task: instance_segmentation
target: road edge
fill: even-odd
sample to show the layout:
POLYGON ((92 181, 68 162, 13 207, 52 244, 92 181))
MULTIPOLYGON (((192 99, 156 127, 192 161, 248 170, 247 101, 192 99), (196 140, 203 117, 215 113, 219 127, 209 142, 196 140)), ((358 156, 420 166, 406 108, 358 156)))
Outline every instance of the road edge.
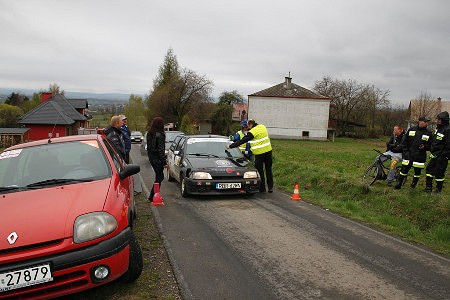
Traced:
MULTIPOLYGON (((158 229, 163 242, 164 247, 168 256, 170 264, 171 264, 181 295, 183 299, 194 299, 192 292, 191 292, 177 263, 174 258, 174 256, 172 252, 170 243, 167 239, 163 232, 163 227, 161 219, 159 213, 158 209, 154 206, 150 205, 153 214, 155 218, 158 229)), ((145 184, 141 174, 139 173, 139 177, 142 188, 147 198, 149 196, 150 192, 145 184)))

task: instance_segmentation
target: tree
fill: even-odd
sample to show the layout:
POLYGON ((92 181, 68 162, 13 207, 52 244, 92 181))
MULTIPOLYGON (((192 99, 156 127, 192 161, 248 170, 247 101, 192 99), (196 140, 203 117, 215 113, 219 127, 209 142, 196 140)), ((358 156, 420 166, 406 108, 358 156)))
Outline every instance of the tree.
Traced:
POLYGON ((212 117, 212 119, 213 131, 218 134, 226 135, 226 136, 230 134, 230 128, 232 121, 232 113, 233 109, 231 105, 226 104, 222 103, 219 103, 215 112, 212 117))
POLYGON ((49 85, 49 92, 53 94, 51 95, 54 96, 58 94, 64 95, 64 90, 61 91, 59 86, 55 83, 49 85))
POLYGON ((178 64, 172 49, 169 49, 166 55, 163 63, 159 69, 159 73, 154 82, 153 88, 147 100, 147 105, 149 112, 148 117, 149 121, 156 116, 160 116, 164 118, 166 122, 181 123, 183 116, 192 112, 200 103, 209 101, 209 95, 212 88, 212 82, 204 76, 197 75, 194 71, 184 68, 180 73, 178 70, 178 64))
POLYGON ((440 112, 439 101, 432 98, 432 96, 428 92, 422 91, 416 98, 411 100, 410 107, 410 121, 416 122, 420 116, 426 116, 430 118, 430 119, 437 115, 440 112))
POLYGON ((33 93, 31 100, 25 102, 21 105, 20 106, 24 113, 26 113, 30 111, 36 107, 41 103, 41 93, 43 92, 39 92, 37 93, 33 93))
POLYGON ((134 94, 130 94, 129 102, 125 105, 124 112, 127 117, 127 124, 131 130, 138 131, 143 131, 146 129, 145 106, 142 96, 135 96, 134 94))
POLYGON ((30 99, 26 96, 19 93, 15 93, 13 92, 6 98, 5 103, 6 104, 7 104, 15 106, 20 106, 30 99))
POLYGON ((182 118, 180 128, 181 131, 188 134, 192 134, 196 133, 196 131, 188 115, 184 115, 182 118))
POLYGON ((16 127, 20 118, 23 114, 23 112, 19 107, 7 104, 0 104, 0 127, 16 127))
POLYGON ((222 104, 226 104, 231 105, 233 104, 244 103, 244 99, 243 96, 238 93, 237 90, 234 90, 230 92, 226 91, 222 92, 220 96, 219 97, 219 103, 222 104))

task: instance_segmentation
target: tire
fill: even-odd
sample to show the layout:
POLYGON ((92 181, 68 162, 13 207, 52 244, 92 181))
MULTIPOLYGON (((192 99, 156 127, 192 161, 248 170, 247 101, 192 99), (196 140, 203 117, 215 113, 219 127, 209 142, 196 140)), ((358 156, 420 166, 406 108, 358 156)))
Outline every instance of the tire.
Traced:
POLYGON ((378 169, 377 171, 377 167, 374 163, 374 165, 371 165, 366 171, 363 176, 363 184, 369 186, 373 185, 374 183, 377 179, 378 169))
POLYGON ((129 263, 129 267, 127 271, 121 278, 122 282, 129 283, 133 282, 140 277, 143 268, 143 261, 141 249, 139 244, 133 232, 131 232, 131 237, 129 242, 130 252, 129 263))
POLYGON ((185 177, 182 177, 181 180, 180 186, 181 196, 184 197, 188 197, 189 195, 188 191, 187 193, 186 185, 186 181, 185 177))

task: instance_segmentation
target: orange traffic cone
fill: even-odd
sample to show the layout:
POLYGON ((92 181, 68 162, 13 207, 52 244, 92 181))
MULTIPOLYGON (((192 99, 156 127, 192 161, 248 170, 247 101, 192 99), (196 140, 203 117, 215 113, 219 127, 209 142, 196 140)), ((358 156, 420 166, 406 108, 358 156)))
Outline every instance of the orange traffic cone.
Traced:
POLYGON ((150 203, 154 206, 162 206, 164 205, 162 196, 161 196, 160 192, 159 183, 154 183, 154 188, 153 186, 154 192, 153 201, 150 203))
POLYGON ((291 195, 291 200, 302 200, 299 193, 299 187, 298 183, 295 183, 294 191, 292 197, 291 195))

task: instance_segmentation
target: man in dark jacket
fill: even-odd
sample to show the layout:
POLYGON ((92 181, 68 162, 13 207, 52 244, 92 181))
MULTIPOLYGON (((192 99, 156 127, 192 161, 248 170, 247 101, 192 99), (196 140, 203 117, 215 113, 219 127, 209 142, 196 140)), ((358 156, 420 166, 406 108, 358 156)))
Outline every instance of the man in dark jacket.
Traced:
POLYGON ((120 156, 121 158, 125 160, 125 146, 121 131, 122 121, 120 116, 113 116, 111 119, 111 125, 107 128, 105 130, 105 134, 110 143, 112 144, 116 151, 120 156))
POLYGON ((400 189, 406 178, 407 174, 412 167, 414 167, 414 176, 411 184, 411 188, 415 188, 420 177, 422 171, 425 167, 426 157, 426 151, 430 149, 431 141, 431 131, 427 127, 430 119, 425 116, 419 118, 418 125, 410 128, 405 135, 402 142, 403 152, 403 156, 402 167, 397 179, 397 183, 394 189, 400 189))
POLYGON ((449 115, 448 111, 445 111, 438 114, 436 121, 437 127, 433 135, 430 152, 430 160, 427 167, 426 172, 426 192, 432 192, 433 177, 436 181, 436 188, 435 193, 441 193, 442 189, 449 157, 450 157, 450 138, 449 115))
POLYGON ((120 115, 121 119, 123 123, 121 127, 122 135, 124 141, 125 149, 125 161, 128 165, 129 161, 129 155, 131 148, 131 133, 127 125, 127 117, 124 115, 120 115))

